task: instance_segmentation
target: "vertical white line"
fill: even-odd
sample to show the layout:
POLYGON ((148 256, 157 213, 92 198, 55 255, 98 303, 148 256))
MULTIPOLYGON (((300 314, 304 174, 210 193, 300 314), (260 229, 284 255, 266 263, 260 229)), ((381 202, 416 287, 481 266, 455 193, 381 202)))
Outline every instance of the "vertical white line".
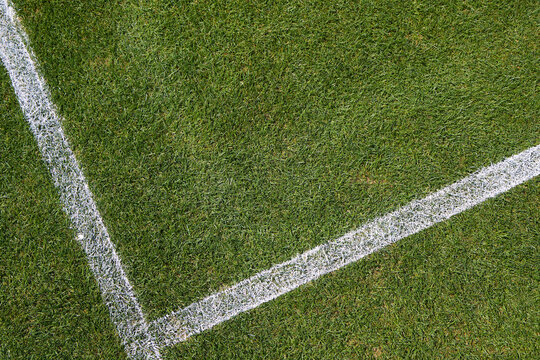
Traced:
POLYGON ((365 225, 337 239, 314 248, 291 259, 259 273, 225 290, 217 292, 201 300, 152 322, 151 328, 155 338, 160 347, 169 346, 210 328, 239 314, 245 312, 288 292, 323 275, 336 270, 399 240, 428 228, 510 189, 540 174, 540 144, 481 170, 422 199, 413 201, 405 206, 365 224, 365 225))
POLYGON ((52 102, 44 80, 40 75, 25 33, 14 10, 6 0, 0 0, 0 57, 10 77, 16 95, 43 157, 49 169, 65 210, 77 234, 77 240, 85 251, 90 266, 99 285, 103 298, 109 309, 111 317, 130 357, 134 359, 160 359, 159 350, 148 330, 148 325, 132 288, 122 268, 121 263, 94 202, 90 190, 63 132, 60 119, 52 102))

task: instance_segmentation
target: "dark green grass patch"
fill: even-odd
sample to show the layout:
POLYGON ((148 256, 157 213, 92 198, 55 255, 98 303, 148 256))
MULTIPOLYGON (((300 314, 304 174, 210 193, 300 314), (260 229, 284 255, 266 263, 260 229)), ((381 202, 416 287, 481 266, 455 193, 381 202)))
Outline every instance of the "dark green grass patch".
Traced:
POLYGON ((481 167, 540 143, 539 104, 536 88, 538 76, 538 9, 536 1, 495 2, 309 1, 51 1, 20 0, 15 1, 64 119, 66 132, 87 176, 101 212, 146 312, 152 319, 361 225, 366 221, 464 176, 481 167))
POLYGON ((111 323, 107 311, 85 257, 69 227, 47 170, 41 159, 36 143, 20 110, 4 68, 0 72, 0 359, 124 359, 125 355, 111 323))

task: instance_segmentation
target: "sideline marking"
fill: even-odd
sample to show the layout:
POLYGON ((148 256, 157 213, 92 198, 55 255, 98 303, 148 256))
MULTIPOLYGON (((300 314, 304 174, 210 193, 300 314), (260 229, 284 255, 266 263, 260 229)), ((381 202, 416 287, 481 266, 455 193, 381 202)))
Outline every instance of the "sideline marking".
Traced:
POLYGON ((227 289, 213 294, 184 308, 156 320, 150 326, 159 347, 169 346, 185 340, 191 336, 208 329, 241 313, 254 308, 330 272, 334 271, 399 240, 428 228, 510 189, 540 174, 540 144, 490 166, 486 167, 420 200, 415 200, 396 210, 373 220, 337 239, 316 247, 285 262, 272 267, 238 283, 227 289))
POLYGON ((420 200, 416 200, 390 213, 375 219, 337 239, 316 247, 285 262, 272 267, 236 284, 148 324, 137 300, 94 202, 88 186, 61 128, 61 121, 50 98, 45 82, 39 74, 27 37, 13 9, 6 0, 0 0, 0 57, 9 74, 21 107, 57 188, 66 213, 70 219, 77 234, 76 238, 85 251, 89 263, 129 357, 133 359, 160 359, 159 348, 173 345, 242 313, 280 296, 327 273, 334 271, 401 239, 426 229, 510 189, 540 174, 540 144, 493 165, 483 168, 469 176, 420 200))
POLYGON ((129 356, 134 359, 161 359, 159 351, 148 330, 148 324, 131 286, 123 270, 122 265, 94 202, 88 185, 62 130, 61 121, 52 102, 44 80, 39 74, 33 53, 28 43, 28 39, 14 10, 6 0, 0 0, 0 57, 10 77, 22 111, 28 122, 60 196, 65 211, 71 221, 76 234, 76 238, 85 252, 90 266, 99 285, 103 299, 108 307, 112 319, 129 356))

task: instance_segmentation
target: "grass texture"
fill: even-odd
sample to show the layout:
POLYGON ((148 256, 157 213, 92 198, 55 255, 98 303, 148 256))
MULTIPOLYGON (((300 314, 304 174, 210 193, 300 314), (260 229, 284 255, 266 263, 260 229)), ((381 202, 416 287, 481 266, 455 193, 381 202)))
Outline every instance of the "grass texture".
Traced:
POLYGON ((119 339, 116 335, 93 275, 69 225, 45 165, 42 161, 35 141, 20 110, 6 73, 3 67, 0 72, 0 337, 0 359, 123 359, 125 355, 119 339))
MULTIPOLYGON (((487 164, 498 161, 540 142, 539 101, 536 89, 538 74, 538 7, 535 1, 492 2, 308 1, 55 1, 19 0, 15 3, 64 121, 66 133, 87 177, 101 213, 146 313, 153 319, 355 228, 364 222, 452 182, 487 164)), ((221 326, 171 350, 168 358, 336 358, 458 357, 466 353, 476 359, 494 354, 510 358, 533 353, 538 289, 538 180, 407 240, 221 326)), ((34 240, 45 236, 66 255, 57 260, 66 277, 79 275, 77 295, 61 315, 66 325, 46 324, 53 314, 45 312, 38 325, 55 332, 75 326, 66 314, 78 314, 79 307, 92 307, 78 331, 95 335, 92 339, 66 329, 65 341, 90 351, 89 341, 105 341, 96 348, 118 354, 118 346, 96 288, 62 214, 53 189, 4 78, 3 154, 2 210, 24 219, 3 221, 2 246, 14 252, 17 231, 34 240), (23 171, 33 185, 16 192, 23 171), (18 146, 29 152, 27 161, 17 156, 18 146), (22 144, 8 140, 16 133, 22 144), (6 196, 16 196, 21 200, 14 203, 6 196)), ((16 333, 28 327, 22 319, 18 328, 9 325, 10 304, 1 320, 9 339, 4 348, 32 351, 18 347, 16 333)), ((16 273, 17 265, 9 255, 1 262, 6 274, 16 273)), ((47 301, 55 302, 67 295, 61 291, 48 293, 47 301)), ((33 250, 28 252, 33 265, 44 263, 33 250)), ((25 298, 2 294, 9 304, 25 298)), ((20 285, 12 291, 37 293, 20 285)), ((29 342, 41 338, 28 334, 29 342)), ((28 244, 32 250, 42 241, 28 244)))

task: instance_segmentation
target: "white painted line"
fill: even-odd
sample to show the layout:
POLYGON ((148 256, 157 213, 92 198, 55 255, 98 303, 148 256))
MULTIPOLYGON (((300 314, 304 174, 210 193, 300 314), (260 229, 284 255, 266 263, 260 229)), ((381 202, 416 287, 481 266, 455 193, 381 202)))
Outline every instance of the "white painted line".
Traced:
POLYGON ((52 102, 43 78, 39 74, 27 38, 14 10, 6 0, 0 0, 0 57, 10 77, 22 110, 36 139, 42 155, 50 171, 54 183, 59 192, 64 208, 77 234, 76 238, 84 250, 90 266, 99 285, 103 298, 109 309, 111 317, 130 357, 134 359, 160 359, 158 348, 148 332, 148 326, 132 288, 122 268, 121 263, 97 209, 86 181, 71 150, 61 127, 61 120, 52 102))
POLYGON ((498 163, 484 168, 471 175, 420 200, 416 200, 395 211, 378 218, 351 232, 337 239, 317 247, 240 282, 226 290, 220 291, 173 313, 152 322, 151 329, 157 342, 160 347, 169 346, 185 340, 190 336, 199 333, 235 316, 258 306, 290 291, 323 275, 338 269, 399 240, 428 228, 510 189, 540 174, 540 144, 498 163))
POLYGON ((420 200, 416 200, 337 239, 319 246, 212 295, 157 320, 148 325, 130 284, 123 271, 120 261, 97 209, 88 186, 64 135, 60 120, 43 79, 39 74, 27 38, 14 10, 6 0, 0 0, 0 56, 8 72, 23 112, 37 141, 40 150, 60 194, 60 198, 77 234, 76 238, 85 251, 113 321, 130 357, 134 359, 160 359, 159 348, 172 345, 286 293, 323 275, 338 269, 401 239, 430 227, 516 186, 540 174, 540 144, 496 164, 487 167, 420 200))

